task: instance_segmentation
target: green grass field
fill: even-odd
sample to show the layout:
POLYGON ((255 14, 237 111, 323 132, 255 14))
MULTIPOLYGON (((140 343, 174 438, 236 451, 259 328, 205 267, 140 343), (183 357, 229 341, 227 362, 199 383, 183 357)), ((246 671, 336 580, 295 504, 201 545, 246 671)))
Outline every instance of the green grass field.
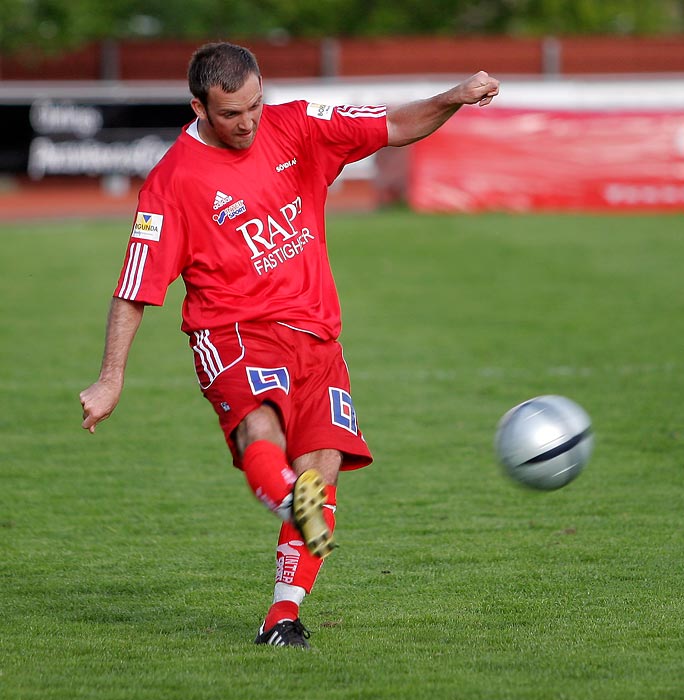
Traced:
POLYGON ((198 391, 185 338, 178 329, 181 287, 173 285, 165 308, 149 310, 132 351, 122 403, 94 437, 81 430, 78 392, 97 377, 105 317, 127 238, 129 221, 3 225, 0 229, 1 340, 0 347, 0 698, 7 699, 177 700, 251 698, 609 700, 684 699, 684 228, 681 217, 423 216, 397 211, 364 216, 335 216, 330 223, 331 254, 345 313, 344 342, 359 419, 377 460, 371 468, 342 476, 339 495, 338 549, 326 564, 301 616, 313 633, 311 653, 251 644, 271 597, 276 522, 252 496, 230 461, 211 408, 198 391), (541 393, 563 393, 584 405, 594 419, 597 451, 585 472, 564 490, 542 494, 524 490, 500 475, 491 446, 497 420, 512 404, 541 393))

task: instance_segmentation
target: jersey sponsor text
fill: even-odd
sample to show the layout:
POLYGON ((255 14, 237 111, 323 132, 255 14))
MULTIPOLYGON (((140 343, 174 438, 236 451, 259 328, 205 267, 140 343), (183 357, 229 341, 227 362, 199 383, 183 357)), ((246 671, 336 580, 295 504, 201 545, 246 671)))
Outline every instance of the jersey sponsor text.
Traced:
POLYGON ((260 276, 275 269, 280 265, 297 256, 303 251, 305 245, 315 238, 308 228, 304 227, 300 230, 295 225, 295 220, 301 213, 301 198, 297 197, 294 201, 287 203, 276 212, 267 214, 266 218, 253 218, 235 228, 241 234, 251 253, 251 259, 254 269, 260 276))
POLYGON ((159 241, 160 239, 164 215, 139 211, 138 210, 131 234, 132 237, 153 241, 159 241))
POLYGON ((308 116, 324 120, 330 121, 332 117, 334 107, 331 105, 324 105, 316 103, 308 103, 306 112, 308 116))
POLYGON ((224 209, 218 214, 213 215, 212 219, 220 225, 222 225, 225 221, 227 217, 230 221, 231 220, 246 212, 246 205, 242 199, 231 204, 225 209, 224 209))

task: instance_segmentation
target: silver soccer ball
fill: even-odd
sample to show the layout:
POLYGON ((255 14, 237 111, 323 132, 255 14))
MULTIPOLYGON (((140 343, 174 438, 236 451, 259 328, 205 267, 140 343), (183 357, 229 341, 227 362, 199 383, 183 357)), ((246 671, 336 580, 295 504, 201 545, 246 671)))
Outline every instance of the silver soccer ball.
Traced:
POLYGON ((563 487, 579 475, 591 456, 594 444, 591 420, 586 411, 574 401, 560 395, 543 395, 531 399, 512 408, 503 415, 496 430, 495 447, 498 458, 505 472, 515 480, 528 487, 541 490, 553 490, 563 487))

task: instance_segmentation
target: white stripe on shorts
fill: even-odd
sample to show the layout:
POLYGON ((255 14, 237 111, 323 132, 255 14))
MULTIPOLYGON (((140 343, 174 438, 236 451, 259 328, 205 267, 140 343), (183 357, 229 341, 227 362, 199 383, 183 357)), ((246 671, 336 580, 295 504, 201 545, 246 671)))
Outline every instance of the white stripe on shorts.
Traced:
POLYGON ((224 365, 218 350, 211 340, 209 330, 194 331, 193 334, 196 340, 196 344, 192 346, 193 351, 196 353, 205 372, 209 380, 209 384, 203 385, 199 379, 200 386, 204 391, 211 386, 215 380, 221 373, 235 365, 244 358, 245 350, 239 331, 238 323, 235 323, 235 329, 241 352, 239 356, 232 362, 228 365, 224 365))

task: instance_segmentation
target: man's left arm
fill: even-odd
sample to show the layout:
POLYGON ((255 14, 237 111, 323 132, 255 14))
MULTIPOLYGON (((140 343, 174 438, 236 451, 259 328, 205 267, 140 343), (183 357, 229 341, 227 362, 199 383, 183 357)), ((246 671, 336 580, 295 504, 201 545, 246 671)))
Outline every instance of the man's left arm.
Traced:
POLYGON ((481 71, 445 92, 427 99, 409 103, 387 109, 388 146, 404 146, 426 137, 443 125, 464 104, 485 106, 499 93, 499 81, 483 71, 481 71))

